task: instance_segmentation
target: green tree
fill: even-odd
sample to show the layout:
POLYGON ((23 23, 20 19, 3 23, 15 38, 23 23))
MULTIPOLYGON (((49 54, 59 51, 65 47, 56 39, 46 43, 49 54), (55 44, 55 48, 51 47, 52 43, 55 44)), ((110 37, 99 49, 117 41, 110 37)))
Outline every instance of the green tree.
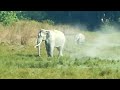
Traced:
POLYGON ((16 14, 16 11, 0 11, 0 22, 1 22, 5 25, 9 25, 19 20, 18 19, 18 18, 16 14))

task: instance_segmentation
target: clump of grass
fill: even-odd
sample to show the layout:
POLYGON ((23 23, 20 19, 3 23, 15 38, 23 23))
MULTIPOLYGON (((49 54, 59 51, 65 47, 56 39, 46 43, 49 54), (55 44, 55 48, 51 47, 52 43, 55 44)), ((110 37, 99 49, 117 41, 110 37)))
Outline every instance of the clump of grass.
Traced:
POLYGON ((108 69, 104 69, 98 73, 100 74, 98 75, 103 76, 112 74, 112 70, 107 68, 108 69))

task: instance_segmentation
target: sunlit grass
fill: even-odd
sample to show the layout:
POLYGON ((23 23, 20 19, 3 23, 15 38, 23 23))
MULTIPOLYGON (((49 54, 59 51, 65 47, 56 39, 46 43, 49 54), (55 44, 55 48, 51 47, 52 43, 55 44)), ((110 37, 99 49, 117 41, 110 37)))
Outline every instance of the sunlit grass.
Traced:
MULTIPOLYGON (((111 33, 93 32, 87 31, 80 28, 67 25, 50 25, 46 23, 42 23, 33 21, 20 21, 11 26, 7 27, 2 27, 4 26, 0 25, 0 72, 0 79, 4 78, 5 79, 9 78, 18 79, 40 79, 38 78, 45 79, 51 78, 54 79, 75 79, 73 78, 80 79, 92 79, 97 78, 97 79, 120 78, 120 44, 120 39, 119 41, 120 36, 120 32, 115 32, 117 31, 111 33), (51 29, 56 29, 60 30, 64 32, 66 37, 66 42, 65 47, 63 53, 63 57, 58 58, 58 52, 56 48, 54 51, 54 56, 53 58, 47 57, 47 55, 44 43, 42 43, 41 48, 41 57, 37 56, 37 49, 33 46, 37 43, 35 42, 37 35, 37 33, 40 28, 51 29), (74 35, 78 33, 80 33, 78 32, 85 34, 86 38, 86 42, 84 44, 80 45, 76 45, 74 41, 74 35), (27 44, 20 45, 22 44, 21 37, 26 38, 24 39, 26 43, 27 44)), ((104 29, 103 27, 102 30, 104 29)))
POLYGON ((101 59, 97 57, 93 58, 89 57, 73 58, 73 59, 68 56, 66 56, 59 58, 55 56, 53 58, 49 58, 43 55, 42 57, 38 57, 35 53, 36 50, 34 48, 30 49, 32 47, 28 46, 24 47, 20 50, 15 49, 17 50, 12 51, 12 48, 7 48, 13 46, 1 46, 0 48, 1 50, 4 49, 4 53, 2 52, 0 52, 0 73, 0 78, 12 78, 21 79, 34 78, 39 79, 37 78, 45 79, 50 78, 57 79, 55 78, 61 79, 78 78, 84 79, 91 78, 120 78, 120 65, 119 67, 120 62, 119 60, 117 61, 113 60, 101 59))

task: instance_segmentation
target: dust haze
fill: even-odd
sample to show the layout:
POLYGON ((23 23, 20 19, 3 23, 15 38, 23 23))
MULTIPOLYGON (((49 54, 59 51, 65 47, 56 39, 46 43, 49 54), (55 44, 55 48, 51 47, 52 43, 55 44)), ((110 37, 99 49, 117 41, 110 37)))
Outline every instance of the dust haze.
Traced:
POLYGON ((97 29, 93 32, 88 31, 85 26, 81 26, 75 25, 77 26, 71 26, 64 28, 64 32, 66 36, 66 42, 64 50, 65 54, 67 54, 71 57, 73 58, 90 57, 98 57, 102 59, 103 59, 114 60, 112 59, 116 60, 120 59, 120 55, 119 57, 120 51, 120 33, 117 26, 111 25, 103 25, 99 28, 97 29), (74 38, 76 34, 79 34, 77 33, 81 33, 85 35, 86 39, 85 43, 78 45, 76 44, 78 43, 76 43, 74 38))

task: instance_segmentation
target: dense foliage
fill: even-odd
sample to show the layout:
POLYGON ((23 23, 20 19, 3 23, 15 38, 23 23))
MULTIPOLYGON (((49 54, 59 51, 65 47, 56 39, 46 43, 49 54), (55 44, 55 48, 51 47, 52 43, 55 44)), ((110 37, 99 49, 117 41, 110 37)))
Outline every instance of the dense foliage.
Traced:
POLYGON ((5 25, 9 25, 18 20, 18 18, 15 11, 0 11, 0 21, 5 25))

